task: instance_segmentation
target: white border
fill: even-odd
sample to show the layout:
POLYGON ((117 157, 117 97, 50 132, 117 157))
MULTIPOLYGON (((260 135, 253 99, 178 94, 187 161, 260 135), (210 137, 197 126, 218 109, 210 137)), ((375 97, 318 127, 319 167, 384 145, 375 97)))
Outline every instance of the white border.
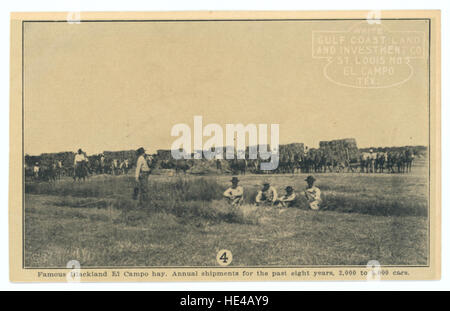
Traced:
MULTIPOLYGON (((390 0, 362 1, 358 0, 338 1, 334 0, 306 2, 282 0, 273 1, 263 0, 254 0, 250 1, 236 0, 220 1, 216 0, 164 1, 156 3, 148 1, 131 0, 123 1, 99 0, 94 1, 70 0, 63 1, 57 0, 17 0, 13 2, 1 1, 1 21, 1 76, 0 135, 2 146, 0 157, 3 169, 0 178, 0 198, 1 202, 0 227, 0 290, 159 290, 163 291, 178 290, 274 290, 278 291, 297 290, 450 290, 450 269, 444 264, 450 262, 449 253, 450 219, 447 207, 450 195, 449 191, 443 191, 442 208, 442 279, 438 281, 336 282, 233 282, 221 283, 217 282, 173 283, 83 283, 59 284, 35 283, 31 284, 13 283, 9 281, 8 195, 9 131, 9 72, 10 12, 49 11, 136 11, 231 10, 372 10, 441 9, 442 30, 450 29, 450 0, 415 0, 394 2, 390 0)), ((449 38, 443 30, 442 43, 442 114, 442 159, 450 159, 449 144, 445 142, 449 136, 448 94, 445 87, 449 82, 448 75, 450 71, 449 64, 445 56, 450 54, 448 46, 449 38)), ((449 166, 447 161, 442 161, 442 190, 449 188, 449 166)))

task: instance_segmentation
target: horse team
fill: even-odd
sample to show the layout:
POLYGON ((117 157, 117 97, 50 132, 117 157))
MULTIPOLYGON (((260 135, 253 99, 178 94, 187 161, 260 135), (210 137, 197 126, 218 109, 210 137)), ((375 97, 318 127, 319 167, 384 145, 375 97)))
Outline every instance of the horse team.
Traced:
POLYGON ((126 175, 131 168, 132 167, 130 159, 124 159, 120 160, 115 158, 106 158, 101 155, 100 155, 87 158, 79 164, 79 168, 77 170, 75 165, 65 164, 60 160, 35 162, 34 164, 30 165, 25 163, 24 166, 25 179, 33 181, 43 181, 54 182, 64 177, 72 177, 74 181, 84 180, 90 176, 96 174, 126 175))
MULTIPOLYGON (((280 174, 342 172, 383 173, 410 173, 415 155, 410 149, 374 152, 371 148, 368 152, 361 152, 358 159, 340 158, 332 154, 324 152, 319 149, 310 149, 303 153, 284 153, 280 155, 278 168, 270 173, 276 173, 280 174)), ((71 165, 60 160, 36 162, 31 165, 25 163, 25 176, 26 180, 53 182, 66 175, 76 180, 84 180, 94 174, 126 175, 133 166, 135 159, 106 157, 101 154, 88 157, 83 161, 81 169, 77 170, 71 165)), ((217 173, 222 173, 226 170, 234 174, 244 174, 249 173, 260 174, 269 172, 260 170, 261 159, 206 160, 202 159, 196 160, 192 159, 188 160, 160 159, 155 155, 154 166, 164 169, 173 169, 177 174, 181 173, 185 174, 195 165, 196 161, 215 161, 211 166, 216 168, 217 173)))
POLYGON ((384 173, 385 171, 389 173, 407 173, 411 172, 412 164, 415 157, 414 153, 407 149, 403 151, 391 152, 374 152, 371 149, 370 152, 365 152, 361 154, 360 161, 360 171, 368 173, 384 173))
MULTIPOLYGON (((302 154, 295 154, 289 153, 280 155, 278 168, 272 173, 315 173, 338 172, 385 173, 407 173, 411 172, 412 164, 415 157, 414 153, 410 149, 391 151, 386 151, 374 152, 372 149, 367 152, 361 152, 358 158, 353 159, 345 158, 341 158, 333 154, 327 153, 319 149, 312 149, 302 154)), ((234 174, 245 174, 246 172, 257 173, 264 173, 259 169, 261 161, 258 159, 254 160, 242 159, 243 160, 235 159, 229 161, 229 167, 234 174)), ((216 167, 220 171, 223 166, 220 161, 225 160, 218 160, 216 167)))

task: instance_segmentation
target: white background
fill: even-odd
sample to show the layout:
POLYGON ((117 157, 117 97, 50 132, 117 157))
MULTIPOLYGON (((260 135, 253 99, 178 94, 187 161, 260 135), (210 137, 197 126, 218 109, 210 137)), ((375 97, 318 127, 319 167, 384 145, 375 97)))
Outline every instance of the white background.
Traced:
POLYGON ((1 146, 0 203, 0 290, 166 290, 294 290, 450 290, 450 271, 445 263, 449 263, 449 220, 447 208, 449 200, 449 192, 444 190, 449 187, 449 166, 444 159, 450 159, 448 143, 445 138, 449 133, 448 99, 448 75, 450 71, 448 60, 449 50, 449 20, 450 0, 423 0, 395 1, 389 0, 363 1, 359 0, 339 1, 294 1, 281 0, 271 1, 262 0, 250 1, 239 0, 167 1, 148 1, 128 0, 124 1, 102 0, 89 1, 33 0, 1 1, 0 22, 1 79, 0 130, 1 146), (9 130, 9 66, 10 12, 41 11, 156 11, 228 10, 395 10, 399 9, 440 9, 442 16, 442 146, 442 194, 442 277, 440 281, 333 282, 248 282, 208 283, 203 282, 189 283, 147 283, 43 284, 18 284, 9 282, 8 196, 9 130))

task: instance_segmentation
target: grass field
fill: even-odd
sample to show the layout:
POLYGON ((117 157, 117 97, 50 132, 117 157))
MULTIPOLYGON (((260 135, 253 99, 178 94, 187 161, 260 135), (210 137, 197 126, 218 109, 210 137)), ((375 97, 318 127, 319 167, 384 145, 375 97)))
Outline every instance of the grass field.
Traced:
POLYGON ((369 260, 378 260, 381 265, 427 265, 428 216, 426 167, 415 166, 411 174, 364 174, 354 173, 338 174, 330 173, 316 175, 326 209, 319 211, 307 210, 305 202, 300 201, 297 207, 284 210, 276 208, 254 207, 251 203, 263 178, 270 180, 281 195, 285 186, 292 185, 299 194, 305 187, 304 174, 288 175, 253 175, 239 176, 244 187, 246 204, 239 210, 234 210, 221 200, 221 195, 229 183, 230 176, 194 176, 172 177, 165 175, 150 175, 149 198, 145 208, 138 208, 131 198, 133 180, 131 176, 95 176, 85 183, 73 183, 68 178, 53 185, 45 183, 27 183, 25 199, 25 267, 65 267, 69 260, 78 260, 82 267, 133 266, 216 266, 216 253, 222 248, 233 252, 233 265, 257 266, 266 265, 366 265, 369 260))

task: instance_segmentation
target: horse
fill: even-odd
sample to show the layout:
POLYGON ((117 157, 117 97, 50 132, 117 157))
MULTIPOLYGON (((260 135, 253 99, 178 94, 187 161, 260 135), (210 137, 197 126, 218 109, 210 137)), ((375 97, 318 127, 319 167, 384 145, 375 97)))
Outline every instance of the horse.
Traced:
POLYGON ((395 173, 395 166, 397 161, 396 156, 397 155, 393 152, 387 152, 387 162, 386 169, 391 173, 395 173))
POLYGON ((117 159, 113 159, 111 162, 111 174, 114 175, 118 175, 119 171, 119 166, 118 161, 117 159))
POLYGON ((78 178, 78 181, 85 181, 88 174, 88 170, 87 168, 86 161, 83 161, 76 163, 74 169, 73 181, 75 182, 78 178))
POLYGON ((293 158, 291 158, 291 155, 287 153, 282 153, 284 154, 281 154, 279 163, 278 167, 276 171, 280 173, 293 173, 293 158))
POLYGON ((120 167, 121 173, 125 175, 127 175, 130 167, 129 164, 129 163, 128 159, 125 159, 125 160, 121 162, 120 167))
POLYGON ((181 159, 179 160, 175 160, 175 171, 178 176, 181 170, 184 174, 185 176, 188 169, 189 170, 191 167, 190 163, 185 159, 181 159))
POLYGON ((375 164, 377 157, 377 153, 373 152, 362 152, 360 156, 360 164, 361 172, 371 173, 375 173, 376 172, 375 168, 375 164))
POLYGON ((33 181, 34 179, 34 175, 33 168, 29 166, 26 164, 25 163, 24 168, 25 180, 29 180, 33 181))
POLYGON ((410 172, 411 172, 412 164, 413 161, 415 156, 414 155, 411 151, 407 149, 405 152, 404 156, 405 164, 405 169, 407 173, 410 172))
POLYGON ((247 161, 246 159, 232 159, 230 162, 230 169, 232 170, 233 174, 241 174, 246 175, 247 161))
POLYGON ((261 159, 257 158, 258 159, 251 159, 247 160, 247 167, 250 172, 257 174, 261 174, 263 171, 260 169, 261 165, 261 159))
POLYGON ((385 152, 378 152, 376 156, 375 163, 375 171, 381 173, 385 172, 384 171, 384 165, 386 161, 387 163, 387 153, 385 152))
POLYGON ((332 155, 324 153, 322 157, 321 162, 323 167, 323 171, 326 173, 328 168, 329 173, 335 171, 337 166, 337 162, 332 155))
POLYGON ((216 159, 215 162, 216 166, 216 170, 221 172, 222 174, 222 164, 221 159, 216 159))
POLYGON ((51 183, 55 183, 57 178, 57 167, 56 163, 51 163, 53 164, 45 165, 43 166, 40 171, 40 177, 43 181, 47 181, 51 183))
POLYGON ((310 171, 311 163, 310 159, 309 154, 304 154, 302 155, 301 156, 300 164, 301 166, 301 172, 305 173, 309 173, 310 171))
POLYGON ((302 158, 301 154, 295 154, 293 160, 293 174, 301 172, 302 164, 302 158))

